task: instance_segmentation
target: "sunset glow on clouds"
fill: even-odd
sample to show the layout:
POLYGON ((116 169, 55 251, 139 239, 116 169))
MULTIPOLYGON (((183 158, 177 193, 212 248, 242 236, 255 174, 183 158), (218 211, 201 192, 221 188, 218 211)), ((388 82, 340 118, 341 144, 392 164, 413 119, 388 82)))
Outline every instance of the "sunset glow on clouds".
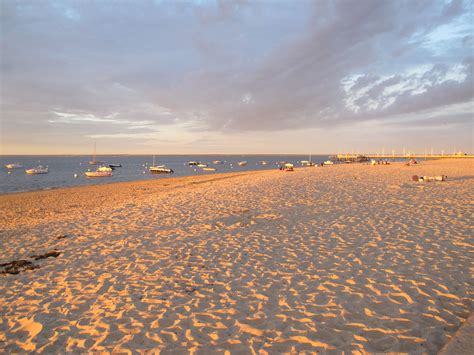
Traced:
POLYGON ((473 57, 472 3, 467 1, 267 1, 263 2, 165 1, 80 2, 76 1, 1 1, 1 153, 88 153, 92 141, 100 140, 104 153, 146 153, 159 150, 164 153, 328 153, 351 149, 374 151, 380 148, 422 150, 426 148, 472 151, 473 105, 473 57))

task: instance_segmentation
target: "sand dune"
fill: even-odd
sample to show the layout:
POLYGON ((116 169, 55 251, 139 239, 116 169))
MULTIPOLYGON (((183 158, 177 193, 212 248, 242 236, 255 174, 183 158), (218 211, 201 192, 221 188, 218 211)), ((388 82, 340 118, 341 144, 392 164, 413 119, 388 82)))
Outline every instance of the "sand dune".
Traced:
POLYGON ((351 165, 298 169, 294 172, 267 171, 127 183, 0 196, 1 252, 0 264, 25 259, 40 268, 0 275, 0 351, 15 352, 158 350, 207 353, 228 350, 232 352, 385 352, 436 353, 451 337, 472 312, 472 211, 474 172, 471 161, 424 161, 418 166, 391 165, 387 166, 351 165), (448 182, 413 182, 410 176, 415 175, 448 175, 448 182), (35 260, 30 256, 59 251, 59 256, 35 260))

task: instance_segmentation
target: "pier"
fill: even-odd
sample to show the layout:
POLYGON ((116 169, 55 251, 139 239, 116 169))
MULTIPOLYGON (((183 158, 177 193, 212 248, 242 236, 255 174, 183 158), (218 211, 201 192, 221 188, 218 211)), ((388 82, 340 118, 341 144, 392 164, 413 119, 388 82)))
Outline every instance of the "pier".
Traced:
POLYGON ((425 159, 460 158, 474 158, 474 155, 470 154, 459 153, 453 154, 415 154, 411 153, 403 154, 394 154, 396 153, 388 154, 384 154, 376 153, 374 154, 339 154, 335 155, 337 161, 356 161, 360 160, 381 159, 425 159))

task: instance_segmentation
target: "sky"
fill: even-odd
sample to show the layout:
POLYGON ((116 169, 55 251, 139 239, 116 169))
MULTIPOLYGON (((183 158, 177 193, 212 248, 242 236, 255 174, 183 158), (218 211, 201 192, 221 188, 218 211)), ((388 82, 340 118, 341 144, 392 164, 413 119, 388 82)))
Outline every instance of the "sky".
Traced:
POLYGON ((451 153, 455 151, 473 152, 474 93, 473 74, 473 1, 397 0, 333 0, 198 1, 82 0, 2 0, 0 6, 0 154, 89 154, 96 141, 98 154, 245 154, 320 153, 428 151, 451 153))

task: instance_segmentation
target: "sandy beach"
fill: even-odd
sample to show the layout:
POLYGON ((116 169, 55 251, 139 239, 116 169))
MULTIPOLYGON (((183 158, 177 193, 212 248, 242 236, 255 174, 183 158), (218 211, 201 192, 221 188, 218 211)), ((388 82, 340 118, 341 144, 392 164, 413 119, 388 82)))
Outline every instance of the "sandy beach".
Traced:
POLYGON ((147 350, 174 352, 222 353, 226 350, 242 353, 319 352, 402 352, 435 354, 448 342, 473 311, 473 242, 472 217, 474 196, 474 160, 434 160, 421 162, 418 166, 345 164, 326 167, 297 169, 293 172, 263 171, 147 181, 4 195, 0 196, 1 265, 24 259, 14 270, 11 263, 0 268, 0 352, 65 352, 147 350), (448 175, 447 182, 414 182, 411 177, 415 175, 448 175))

